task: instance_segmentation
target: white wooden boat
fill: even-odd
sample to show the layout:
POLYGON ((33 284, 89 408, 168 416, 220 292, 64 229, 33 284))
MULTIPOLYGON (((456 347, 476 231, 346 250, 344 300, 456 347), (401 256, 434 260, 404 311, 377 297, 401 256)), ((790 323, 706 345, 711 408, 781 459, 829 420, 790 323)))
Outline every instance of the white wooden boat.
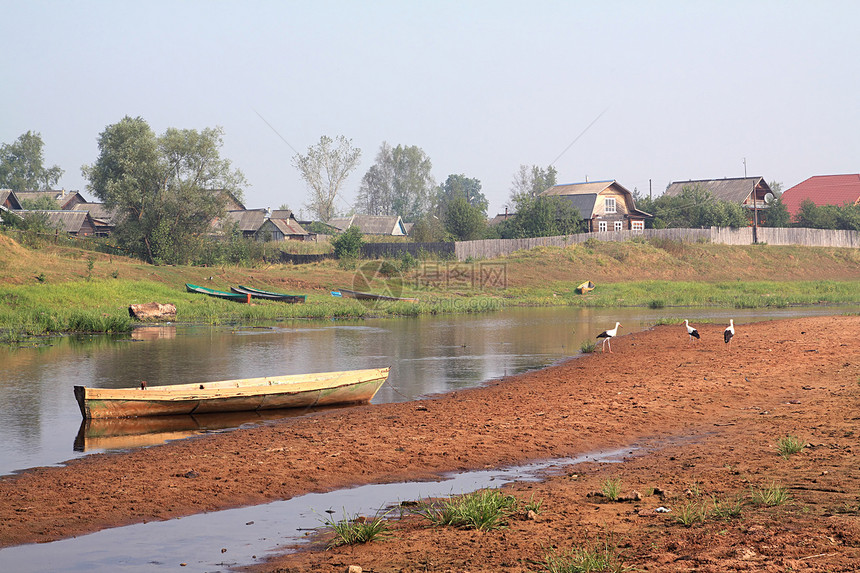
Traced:
POLYGON ((268 377, 173 385, 115 389, 74 386, 74 392, 84 418, 112 418, 261 410, 291 408, 304 408, 340 404, 368 403, 387 379, 390 368, 386 368, 268 377))

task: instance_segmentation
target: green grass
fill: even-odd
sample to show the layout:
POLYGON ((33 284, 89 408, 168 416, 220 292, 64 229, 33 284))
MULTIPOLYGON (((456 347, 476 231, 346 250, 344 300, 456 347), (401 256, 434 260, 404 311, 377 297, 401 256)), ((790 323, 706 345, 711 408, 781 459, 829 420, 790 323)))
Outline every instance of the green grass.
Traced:
POLYGON ((601 491, 605 497, 611 501, 616 501, 620 497, 622 481, 616 477, 612 479, 607 479, 602 485, 601 491))
POLYGON ((775 483, 759 488, 751 487, 751 498, 753 503, 757 505, 762 505, 771 507, 784 505, 789 502, 791 498, 786 488, 775 483))
POLYGON ((673 519, 686 527, 690 527, 695 524, 704 522, 707 517, 707 509, 705 504, 702 500, 694 499, 677 508, 673 519))
POLYGON ((719 499, 716 497, 712 497, 711 502, 711 506, 709 510, 709 516, 722 520, 729 520, 737 518, 741 516, 744 504, 743 498, 739 496, 732 499, 719 499))
POLYGON ((449 526, 467 529, 490 530, 498 529, 506 526, 509 516, 517 512, 519 507, 517 499, 513 496, 504 494, 496 490, 479 490, 479 491, 446 499, 433 501, 420 501, 410 512, 428 519, 434 526, 449 526))
POLYGON ((580 350, 583 353, 593 353, 596 348, 596 342, 590 340, 586 340, 581 343, 580 350))
POLYGON ((588 573, 595 572, 618 573, 631 570, 631 567, 625 567, 617 548, 605 543, 578 547, 559 553, 552 551, 545 555, 543 566, 545 571, 552 573, 588 573))
POLYGON ((805 442, 802 440, 794 436, 788 435, 778 440, 777 445, 777 451, 782 458, 788 459, 791 455, 802 452, 805 446, 805 442))
POLYGON ((343 520, 335 521, 329 517, 323 523, 332 530, 334 537, 328 544, 329 548, 345 545, 352 545, 363 544, 387 536, 389 531, 388 523, 385 518, 387 514, 366 518, 358 516, 345 516, 343 520))

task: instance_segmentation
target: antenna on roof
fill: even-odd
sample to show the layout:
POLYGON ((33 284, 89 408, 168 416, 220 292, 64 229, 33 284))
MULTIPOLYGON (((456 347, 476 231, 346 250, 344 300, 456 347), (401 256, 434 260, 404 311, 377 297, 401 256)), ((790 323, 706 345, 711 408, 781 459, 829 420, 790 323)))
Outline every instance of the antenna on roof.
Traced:
POLYGON ((744 170, 744 178, 748 177, 747 176, 746 163, 746 159, 744 156, 743 160, 744 170))

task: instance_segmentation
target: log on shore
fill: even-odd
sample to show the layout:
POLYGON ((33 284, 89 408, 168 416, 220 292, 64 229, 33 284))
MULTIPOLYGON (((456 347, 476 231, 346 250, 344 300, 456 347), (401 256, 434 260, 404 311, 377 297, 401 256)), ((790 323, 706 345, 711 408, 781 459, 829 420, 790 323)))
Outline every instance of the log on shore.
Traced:
POLYGON ((151 303, 133 304, 129 306, 129 315, 133 318, 143 321, 174 321, 176 318, 176 306, 173 304, 164 304, 153 302, 151 303))

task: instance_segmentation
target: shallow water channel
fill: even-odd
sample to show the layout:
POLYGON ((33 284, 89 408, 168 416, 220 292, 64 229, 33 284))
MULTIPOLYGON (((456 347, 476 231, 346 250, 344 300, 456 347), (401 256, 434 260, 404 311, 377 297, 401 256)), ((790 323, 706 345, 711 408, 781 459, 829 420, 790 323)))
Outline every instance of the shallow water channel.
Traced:
POLYGON ((220 431, 302 413, 278 412, 175 417, 103 424, 85 425, 73 394, 73 385, 120 388, 137 386, 142 379, 154 385, 391 366, 389 380, 374 398, 373 403, 398 402, 482 384, 488 380, 542 367, 577 354, 582 342, 620 321, 622 335, 648 328, 661 318, 689 318, 692 322, 707 320, 721 324, 734 317, 736 324, 770 319, 841 313, 841 307, 808 307, 771 310, 622 308, 618 309, 521 308, 476 315, 459 315, 355 321, 292 321, 264 327, 176 325, 138 328, 131 337, 59 337, 42 340, 42 346, 0 349, 0 475, 38 466, 53 465, 94 452, 153 445, 206 432, 220 431))
MULTIPOLYGON (((72 393, 72 386, 118 387, 135 386, 145 379, 152 385, 320 371, 392 366, 390 378, 374 399, 374 403, 407 401, 450 390, 476 386, 495 378, 538 368, 577 354, 582 343, 620 320, 623 334, 647 329, 661 318, 685 318, 722 324, 734 317, 736 325, 762 320, 836 314, 852 309, 836 307, 808 307, 772 310, 703 309, 590 309, 544 308, 513 309, 487 314, 356 321, 291 322, 262 327, 205 327, 190 325, 139 328, 131 337, 64 337, 47 340, 42 346, 0 349, 0 475, 40 465, 53 465, 94 452, 153 445, 206 432, 221 431, 302 413, 243 414, 208 418, 187 416, 159 428, 92 428, 83 423, 72 393)), ((438 482, 372 485, 322 494, 311 494, 276 503, 113 529, 54 543, 0 549, 0 571, 148 571, 183 566, 182 571, 220 571, 259 560, 279 546, 299 541, 306 530, 320 527, 325 520, 375 512, 403 500, 463 493, 514 480, 539 479, 547 471, 585 459, 617 462, 628 450, 585 454, 578 460, 554 460, 528 466, 454 475, 438 482)))

